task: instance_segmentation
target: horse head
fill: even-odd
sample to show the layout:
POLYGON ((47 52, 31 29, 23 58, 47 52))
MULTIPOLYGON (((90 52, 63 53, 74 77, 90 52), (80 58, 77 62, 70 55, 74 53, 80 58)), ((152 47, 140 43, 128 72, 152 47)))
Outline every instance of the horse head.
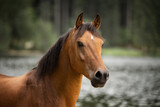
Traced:
POLYGON ((81 13, 78 17, 75 26, 70 34, 68 39, 66 43, 69 55, 69 58, 73 71, 77 72, 84 75, 86 77, 91 81, 92 86, 97 87, 103 87, 108 79, 109 77, 109 72, 105 65, 104 65, 103 61, 101 57, 101 53, 102 47, 104 43, 103 38, 99 35, 98 31, 100 24, 100 17, 98 14, 96 17, 91 23, 84 23, 83 20, 83 13, 81 13))

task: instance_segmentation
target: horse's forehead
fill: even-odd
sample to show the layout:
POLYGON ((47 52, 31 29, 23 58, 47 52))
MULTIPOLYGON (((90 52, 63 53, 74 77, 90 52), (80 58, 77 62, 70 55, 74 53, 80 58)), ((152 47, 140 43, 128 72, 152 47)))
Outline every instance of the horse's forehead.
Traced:
POLYGON ((82 39, 94 39, 94 35, 90 32, 89 31, 85 31, 81 38, 82 39))
POLYGON ((99 42, 103 42, 103 40, 102 39, 95 36, 89 31, 85 31, 83 35, 82 35, 80 39, 83 41, 90 42, 88 41, 99 42))

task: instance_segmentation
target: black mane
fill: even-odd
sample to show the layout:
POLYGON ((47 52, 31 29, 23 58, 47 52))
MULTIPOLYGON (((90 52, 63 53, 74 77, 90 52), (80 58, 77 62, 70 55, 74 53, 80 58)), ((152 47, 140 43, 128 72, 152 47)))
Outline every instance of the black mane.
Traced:
POLYGON ((62 47, 69 35, 72 30, 69 30, 67 33, 60 37, 57 41, 45 54, 40 60, 37 67, 36 66, 37 72, 38 77, 40 77, 44 76, 47 72, 50 73, 53 71, 54 71, 55 67, 57 66, 60 52, 62 47))
MULTIPOLYGON (((45 54, 40 60, 37 67, 35 68, 37 72, 37 74, 36 72, 37 76, 41 78, 42 77, 44 77, 44 75, 51 73, 54 71, 58 63, 60 53, 61 49, 63 46, 68 37, 73 29, 72 29, 68 31, 65 35, 61 36, 58 40, 45 54)), ((100 37, 95 26, 89 23, 87 23, 82 25, 77 29, 77 33, 75 34, 76 38, 77 38, 83 35, 83 33, 87 30, 91 32, 94 36, 98 36, 100 37)))

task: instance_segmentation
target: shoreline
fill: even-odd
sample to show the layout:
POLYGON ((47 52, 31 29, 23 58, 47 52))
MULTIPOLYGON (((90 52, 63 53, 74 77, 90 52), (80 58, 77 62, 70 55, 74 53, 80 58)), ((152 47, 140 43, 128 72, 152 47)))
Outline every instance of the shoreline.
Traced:
MULTIPOLYGON (((117 57, 115 56, 126 57, 160 57, 160 53, 156 55, 157 54, 153 55, 147 54, 140 50, 127 48, 103 48, 102 50, 102 54, 100 55, 105 56, 113 56, 117 57)), ((31 57, 38 56, 42 56, 48 51, 33 50, 7 50, 9 51, 4 51, 0 52, 0 57, 6 57, 4 56, 9 57, 28 57, 26 56, 31 57)))
POLYGON ((44 52, 37 50, 11 50, 4 52, 0 52, 0 56, 3 57, 7 56, 14 57, 26 57, 29 56, 27 57, 37 56, 41 56, 46 52, 44 52))

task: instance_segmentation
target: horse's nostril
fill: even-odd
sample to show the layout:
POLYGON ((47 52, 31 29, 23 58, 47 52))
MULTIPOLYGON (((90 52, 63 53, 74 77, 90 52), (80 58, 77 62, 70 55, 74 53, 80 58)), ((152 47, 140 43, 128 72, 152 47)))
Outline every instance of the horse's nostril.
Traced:
POLYGON ((104 73, 104 77, 105 79, 109 78, 109 73, 104 73))
POLYGON ((107 73, 105 73, 104 76, 105 80, 107 77, 107 73))
POLYGON ((96 76, 99 80, 102 76, 102 75, 101 71, 97 71, 95 75, 95 78, 96 76))

